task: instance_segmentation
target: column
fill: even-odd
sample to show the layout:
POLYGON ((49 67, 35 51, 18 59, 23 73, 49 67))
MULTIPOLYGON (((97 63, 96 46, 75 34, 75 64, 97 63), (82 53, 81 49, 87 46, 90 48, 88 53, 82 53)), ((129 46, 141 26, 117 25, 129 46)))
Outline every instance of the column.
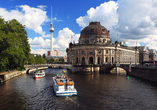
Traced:
POLYGON ((111 65, 111 49, 109 49, 109 62, 111 65))
POLYGON ((104 48, 102 51, 102 64, 106 63, 104 61, 104 48))
POLYGON ((80 59, 81 55, 80 51, 81 52, 79 48, 79 53, 78 60, 78 64, 81 64, 80 59))
POLYGON ((96 52, 96 48, 94 51, 94 64, 97 64, 97 60, 96 55, 97 57, 96 52))
POLYGON ((85 64, 88 65, 89 65, 89 62, 88 59, 89 61, 88 56, 88 49, 86 49, 86 53, 85 64))
POLYGON ((115 59, 114 57, 115 61, 115 65, 117 62, 117 48, 115 48, 115 59))

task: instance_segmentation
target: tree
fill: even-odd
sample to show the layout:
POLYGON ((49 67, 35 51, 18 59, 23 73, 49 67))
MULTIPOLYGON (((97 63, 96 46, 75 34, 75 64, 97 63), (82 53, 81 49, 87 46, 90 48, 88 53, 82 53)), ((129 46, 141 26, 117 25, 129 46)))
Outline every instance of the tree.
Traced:
POLYGON ((43 58, 46 59, 45 53, 44 55, 43 53, 43 58))
POLYGON ((64 62, 64 58, 60 58, 59 60, 60 62, 64 62))
POLYGON ((18 21, 14 19, 10 21, 4 21, 4 19, 0 17, 0 57, 0 71, 5 71, 9 69, 10 70, 16 69, 20 70, 24 69, 24 62, 26 62, 29 56, 30 48, 30 46, 28 42, 28 38, 27 33, 24 26, 18 22, 18 21))
POLYGON ((45 64, 46 62, 46 60, 45 59, 41 57, 41 55, 38 56, 38 54, 35 58, 35 64, 45 64))
POLYGON ((35 59, 33 54, 30 54, 28 60, 28 64, 35 64, 35 59))

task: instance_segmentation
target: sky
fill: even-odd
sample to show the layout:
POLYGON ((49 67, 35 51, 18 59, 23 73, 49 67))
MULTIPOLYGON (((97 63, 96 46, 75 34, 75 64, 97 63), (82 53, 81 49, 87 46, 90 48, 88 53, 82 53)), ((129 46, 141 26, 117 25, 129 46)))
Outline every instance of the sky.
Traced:
POLYGON ((157 6, 157 0, 119 0, 115 1, 109 0, 0 0, 0 16, 5 19, 5 21, 16 19, 22 24, 26 26, 26 30, 28 34, 28 40, 31 47, 31 53, 35 54, 39 54, 43 55, 48 53, 46 52, 50 50, 50 34, 49 30, 51 21, 51 5, 52 7, 52 20, 54 29, 53 36, 53 49, 61 51, 66 54, 66 49, 71 41, 77 43, 80 36, 80 31, 84 28, 89 25, 89 22, 94 21, 100 21, 101 25, 105 27, 108 30, 110 30, 110 36, 113 43, 117 40, 121 42, 125 41, 129 46, 146 46, 150 49, 154 49, 157 50, 157 12, 156 14, 157 6), (73 37, 71 40, 71 35, 73 37))

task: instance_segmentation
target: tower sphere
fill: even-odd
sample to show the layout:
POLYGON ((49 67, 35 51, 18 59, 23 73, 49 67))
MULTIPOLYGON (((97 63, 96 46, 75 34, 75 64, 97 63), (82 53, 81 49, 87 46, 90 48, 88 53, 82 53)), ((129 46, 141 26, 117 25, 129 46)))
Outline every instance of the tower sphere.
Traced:
POLYGON ((51 22, 50 26, 49 32, 50 30, 50 32, 54 32, 53 24, 51 22))

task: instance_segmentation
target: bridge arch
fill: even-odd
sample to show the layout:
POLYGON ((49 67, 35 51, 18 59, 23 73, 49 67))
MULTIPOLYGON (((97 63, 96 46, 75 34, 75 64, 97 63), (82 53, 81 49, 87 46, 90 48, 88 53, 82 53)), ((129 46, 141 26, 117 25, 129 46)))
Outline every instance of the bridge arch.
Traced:
MULTIPOLYGON (((100 73, 110 73, 110 71, 116 67, 115 63, 114 65, 104 65, 100 67, 100 73)), ((129 72, 129 65, 120 65, 119 67, 125 70, 127 75, 129 72)))

